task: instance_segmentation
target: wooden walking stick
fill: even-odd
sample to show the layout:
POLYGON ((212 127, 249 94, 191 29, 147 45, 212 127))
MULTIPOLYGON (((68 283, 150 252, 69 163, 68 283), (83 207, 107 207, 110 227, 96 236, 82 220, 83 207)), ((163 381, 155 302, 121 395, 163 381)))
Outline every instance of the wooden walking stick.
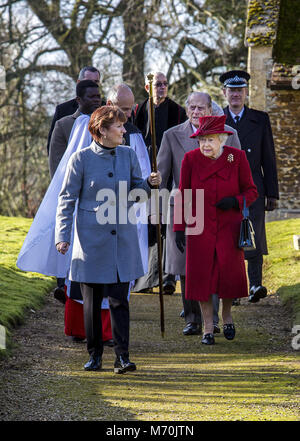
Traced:
MULTIPOLYGON (((159 286, 160 313, 161 332, 163 339, 164 337, 165 328, 164 323, 164 313, 163 290, 163 282, 162 259, 162 253, 161 230, 159 208, 159 186, 155 186, 155 202, 156 224, 156 233, 158 253, 159 286)), ((149 103, 150 125, 151 140, 152 154, 152 171, 157 173, 157 162, 156 158, 157 154, 156 142, 155 121, 154 107, 153 98, 153 82, 154 74, 148 74, 147 77, 149 84, 149 103)))

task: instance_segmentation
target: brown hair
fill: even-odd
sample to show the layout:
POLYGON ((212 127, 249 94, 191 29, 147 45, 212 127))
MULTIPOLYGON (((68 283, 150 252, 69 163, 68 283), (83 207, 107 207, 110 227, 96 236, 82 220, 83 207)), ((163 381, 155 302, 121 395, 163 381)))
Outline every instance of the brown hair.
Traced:
POLYGON ((127 119, 124 112, 120 108, 116 106, 102 106, 93 112, 90 118, 88 128, 94 140, 101 143, 100 137, 102 136, 100 132, 101 129, 104 128, 108 129, 111 125, 117 121, 120 121, 121 123, 125 123, 127 119))

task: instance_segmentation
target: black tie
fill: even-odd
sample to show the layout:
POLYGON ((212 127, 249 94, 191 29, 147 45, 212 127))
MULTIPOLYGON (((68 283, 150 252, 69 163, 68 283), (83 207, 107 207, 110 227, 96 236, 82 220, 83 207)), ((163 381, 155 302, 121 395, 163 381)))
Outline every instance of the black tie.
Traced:
POLYGON ((235 119, 235 124, 238 124, 240 117, 241 116, 237 115, 233 118, 235 119))

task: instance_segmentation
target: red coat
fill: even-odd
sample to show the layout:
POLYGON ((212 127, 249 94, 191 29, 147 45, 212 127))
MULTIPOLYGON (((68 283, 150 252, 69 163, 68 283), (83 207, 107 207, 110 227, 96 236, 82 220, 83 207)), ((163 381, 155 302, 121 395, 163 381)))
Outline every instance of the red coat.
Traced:
MULTIPOLYGON (((253 182, 249 164, 244 151, 225 146, 221 156, 215 160, 206 157, 197 149, 186 153, 182 162, 179 189, 181 198, 175 198, 175 208, 174 231, 183 231, 196 224, 186 225, 184 218, 185 189, 192 189, 192 215, 196 216, 196 189, 204 189, 204 210, 198 210, 196 225, 202 224, 199 215, 205 221, 202 233, 194 235, 188 234, 186 238, 186 298, 190 300, 208 301, 210 295, 216 293, 222 298, 239 298, 248 296, 247 278, 245 270, 244 253, 238 246, 239 232, 242 218, 243 198, 245 196, 247 207, 259 197, 256 188, 253 182), (235 196, 239 203, 240 210, 232 209, 225 211, 216 208, 216 203, 227 196, 235 196), (177 214, 182 215, 182 222, 178 222, 177 214)), ((201 198, 198 191, 198 202, 201 198)), ((198 207, 202 206, 198 203, 198 207)))

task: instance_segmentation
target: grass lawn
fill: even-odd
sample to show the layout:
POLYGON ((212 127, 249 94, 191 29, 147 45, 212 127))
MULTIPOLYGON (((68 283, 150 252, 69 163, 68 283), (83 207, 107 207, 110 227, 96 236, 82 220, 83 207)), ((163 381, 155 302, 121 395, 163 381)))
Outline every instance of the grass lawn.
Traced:
POLYGON ((300 235, 300 218, 281 221, 266 223, 269 254, 264 260, 264 285, 273 293, 277 292, 279 294, 283 304, 289 304, 293 310, 293 320, 294 324, 300 325, 300 251, 294 249, 293 240, 293 235, 300 235))
POLYGON ((43 305, 45 293, 51 290, 55 284, 54 279, 40 274, 20 271, 16 266, 16 260, 26 235, 33 220, 20 217, 6 217, 0 216, 0 324, 6 327, 8 333, 16 325, 22 324, 29 309, 35 310, 43 305))

